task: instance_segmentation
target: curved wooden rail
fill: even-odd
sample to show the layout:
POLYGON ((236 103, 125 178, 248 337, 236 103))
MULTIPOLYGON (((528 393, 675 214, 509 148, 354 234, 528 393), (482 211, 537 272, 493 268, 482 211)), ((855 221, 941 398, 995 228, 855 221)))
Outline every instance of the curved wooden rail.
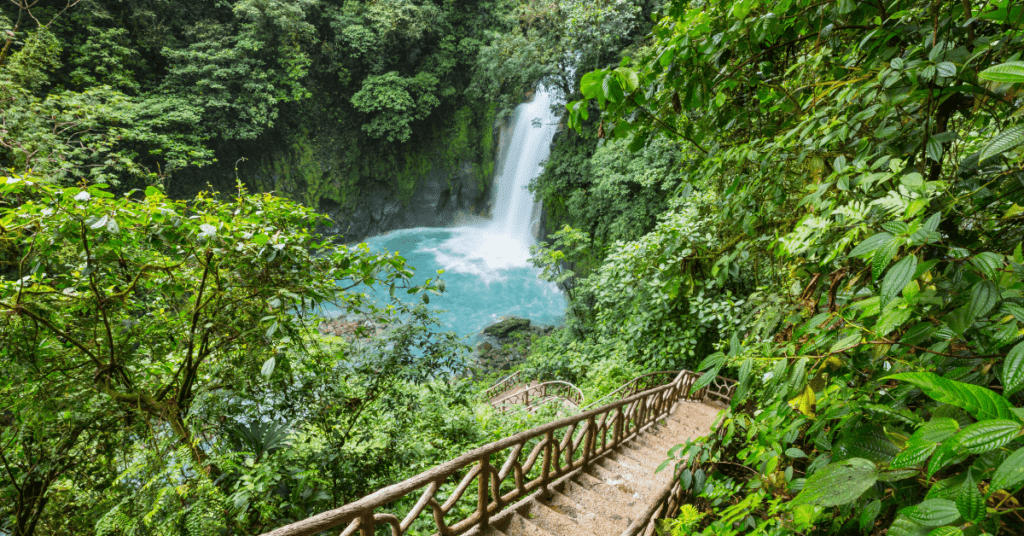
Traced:
POLYGON ((502 379, 496 382, 490 387, 484 390, 481 394, 482 397, 489 398, 505 391, 520 383, 519 378, 521 374, 522 370, 517 370, 517 371, 502 379))
MULTIPOLYGON (((474 529, 485 531, 494 515, 510 515, 515 512, 507 507, 540 489, 546 489, 557 481, 571 477, 590 463, 669 415, 676 402, 683 400, 702 400, 707 387, 692 395, 689 391, 699 374, 684 370, 679 372, 672 382, 535 428, 480 447, 404 481, 387 487, 354 502, 271 531, 264 536, 309 536, 328 529, 342 527, 341 536, 374 536, 376 525, 389 526, 391 536, 404 536, 422 513, 426 522, 432 522, 440 536, 457 536, 474 529), (414 498, 418 493, 418 500, 403 513, 382 512, 387 508, 394 508, 397 501, 414 498), (456 505, 472 513, 452 521, 456 505), (475 481, 476 494, 465 495, 475 481), (443 486, 451 493, 439 493, 443 486)), ((651 515, 635 520, 626 530, 629 536, 652 531, 659 512, 666 513, 673 487, 650 508, 651 515)))
POLYGON ((634 378, 613 391, 601 397, 580 409, 585 410, 594 407, 603 401, 627 397, 642 391, 658 386, 663 385, 673 380, 680 371, 659 371, 645 374, 634 378))
POLYGON ((491 403, 493 407, 503 413, 513 407, 517 407, 517 411, 534 408, 544 403, 555 400, 568 401, 578 408, 584 402, 584 394, 579 388, 570 383, 556 380, 538 384, 524 389, 491 403))

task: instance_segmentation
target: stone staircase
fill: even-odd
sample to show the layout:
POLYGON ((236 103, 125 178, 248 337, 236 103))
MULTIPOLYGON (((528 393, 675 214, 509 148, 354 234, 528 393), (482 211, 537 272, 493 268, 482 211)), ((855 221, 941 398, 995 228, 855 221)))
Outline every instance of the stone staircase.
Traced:
MULTIPOLYGON (((671 447, 707 433, 719 409, 708 402, 713 398, 727 403, 735 389, 736 381, 683 370, 669 376, 672 381, 634 393, 642 384, 634 380, 624 392, 632 393, 610 403, 528 430, 475 449, 399 483, 386 487, 354 502, 271 531, 264 536, 310 536, 328 532, 342 536, 404 536, 411 532, 450 536, 654 536, 658 520, 676 514, 683 491, 671 470, 655 473, 671 447)), ((506 386, 493 388, 496 393, 510 388, 516 379, 509 377, 506 386)))
POLYGON ((619 536, 636 520, 641 519, 659 491, 671 482, 673 472, 670 467, 656 474, 657 467, 666 459, 671 448, 689 439, 706 435, 719 410, 703 403, 683 402, 668 417, 634 439, 622 444, 576 475, 555 485, 522 504, 506 519, 495 519, 487 530, 479 533, 485 536, 619 536))

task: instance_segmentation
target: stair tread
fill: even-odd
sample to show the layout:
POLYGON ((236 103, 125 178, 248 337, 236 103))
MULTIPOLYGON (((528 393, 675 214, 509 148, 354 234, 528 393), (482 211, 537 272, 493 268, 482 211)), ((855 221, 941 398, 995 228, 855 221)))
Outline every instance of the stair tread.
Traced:
POLYGON ((531 503, 529 511, 529 521, 541 528, 556 535, 597 536, 585 528, 560 509, 568 505, 564 504, 550 504, 546 501, 541 500, 531 503))
MULTIPOLYGON (((603 535, 619 535, 626 520, 618 519, 610 519, 605 515, 595 510, 595 506, 600 509, 600 505, 583 506, 562 493, 556 491, 549 494, 543 504, 561 513, 574 522, 577 526, 586 527, 586 534, 603 535)), ((564 534, 572 534, 568 532, 564 534)))
POLYGON ((641 486, 647 486, 659 483, 663 483, 665 479, 664 473, 654 473, 657 466, 651 467, 646 465, 641 466, 634 463, 621 463, 609 457, 599 460, 599 463, 609 470, 641 486))
POLYGON ((610 534, 618 534, 628 526, 630 522, 641 514, 646 505, 639 499, 615 489, 613 494, 607 489, 590 489, 571 480, 565 488, 565 495, 573 501, 586 507, 584 517, 589 520, 594 519, 603 519, 607 521, 602 524, 612 528, 611 532, 601 530, 610 534))
MULTIPOLYGON (((673 407, 671 412, 651 426, 606 454, 602 455, 573 477, 534 497, 524 509, 520 509, 511 517, 507 527, 484 532, 481 536, 617 536, 644 513, 657 493, 672 479, 672 470, 654 471, 666 460, 671 449, 691 438, 706 434, 710 420, 718 410, 710 407, 692 407, 703 403, 681 402, 673 407)), ((582 454, 578 451, 575 459, 582 454)))
POLYGON ((513 516, 508 526, 503 532, 508 536, 557 536, 543 529, 524 517, 518 514, 513 516))
POLYGON ((479 536, 508 536, 504 533, 493 526, 489 526, 481 532, 479 536))

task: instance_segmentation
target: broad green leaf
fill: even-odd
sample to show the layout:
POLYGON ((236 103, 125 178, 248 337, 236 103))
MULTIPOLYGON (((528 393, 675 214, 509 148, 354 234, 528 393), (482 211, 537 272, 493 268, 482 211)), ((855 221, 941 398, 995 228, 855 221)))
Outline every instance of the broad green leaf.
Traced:
POLYGON ((912 521, 925 526, 937 526, 949 524, 960 518, 960 514, 954 502, 946 499, 929 499, 917 505, 901 510, 900 513, 912 521))
POLYGON ((930 137, 926 144, 926 150, 927 156, 936 162, 941 162, 942 152, 942 146, 940 142, 933 137, 930 137))
POLYGON ((602 81, 605 75, 604 71, 595 71, 584 74, 581 79, 580 86, 581 93, 588 98, 596 98, 600 95, 602 81))
POLYGON ((1022 427, 1020 421, 1004 419, 993 419, 991 420, 983 420, 966 427, 957 434, 952 440, 964 451, 975 454, 979 454, 991 451, 1004 446, 1018 436, 1022 427))
POLYGON ((1002 489, 1009 491, 1015 491, 1015 487, 1024 481, 1024 448, 1020 448, 1006 458, 995 472, 990 482, 990 490, 997 490, 1002 489))
POLYGON ((872 275, 873 279, 877 280, 899 250, 900 240, 895 238, 886 243, 874 253, 872 264, 872 275))
POLYGON ((999 293, 994 283, 988 280, 984 280, 979 282, 972 288, 969 309, 970 314, 972 318, 976 319, 988 313, 999 301, 999 293))
POLYGON ((956 498, 956 505, 957 509, 963 518, 970 522, 977 523, 985 519, 986 515, 985 500, 979 491, 977 486, 970 474, 970 471, 966 471, 967 475, 965 481, 961 486, 956 498))
POLYGON ((898 515, 889 528, 886 534, 888 536, 925 536, 928 532, 927 528, 917 523, 902 515, 898 515))
POLYGON ((99 219, 89 225, 90 228, 95 229, 100 229, 106 226, 109 218, 106 214, 99 219))
POLYGON ((725 362, 726 358, 725 354, 721 352, 717 352, 712 354, 706 358, 698 365, 697 370, 700 371, 713 367, 722 365, 725 362))
POLYGON ((938 75, 944 77, 949 78, 955 76, 957 71, 956 66, 951 62, 945 61, 937 64, 936 67, 938 75))
POLYGON ((151 197, 156 196, 161 194, 160 190, 154 186, 147 186, 145 190, 145 194, 147 197, 151 197))
POLYGON ((874 252, 893 239, 893 235, 887 232, 883 232, 872 236, 862 242, 849 253, 850 258, 868 254, 874 252))
POLYGON ((938 328, 927 322, 919 322, 906 331, 900 340, 902 343, 914 345, 927 340, 938 328))
POLYGON ((741 383, 746 381, 749 377, 752 369, 753 363, 753 357, 747 357, 741 365, 739 370, 738 379, 741 383))
POLYGON ((732 6, 732 12, 733 16, 739 19, 745 18, 750 12, 754 8, 760 3, 760 0, 736 0, 732 6))
POLYGON ((828 353, 837 353, 853 347, 859 343, 861 339, 860 333, 854 333, 844 338, 833 344, 828 353))
POLYGON ((785 455, 791 458, 806 458, 807 456, 802 449, 795 448, 790 448, 785 451, 785 455))
POLYGON ((636 90, 639 85, 639 80, 638 75, 635 70, 624 67, 619 67, 614 70, 615 72, 620 75, 625 91, 630 92, 636 90))
POLYGON ((792 502, 794 506, 811 503, 827 507, 847 504, 856 500, 868 489, 876 483, 878 471, 872 461, 858 458, 854 458, 838 463, 831 464, 821 469, 808 478, 801 492, 792 502))
POLYGON ((927 536, 954 536, 963 535, 962 531, 958 528, 953 526, 944 526, 933 529, 927 536))
POLYGON ((893 460, 900 450, 887 436, 883 428, 879 426, 865 426, 844 435, 837 445, 837 450, 843 457, 862 458, 877 462, 893 460))
POLYGON ((979 270, 987 279, 996 279, 996 271, 1000 269, 1003 265, 1003 256, 992 252, 981 252, 970 260, 971 264, 979 270))
POLYGON ((1011 348, 1002 364, 1002 368, 1000 376, 1003 387, 1003 393, 1004 397, 1008 397, 1024 388, 1024 341, 1011 348))
POLYGON ((946 417, 938 417, 922 425, 910 438, 909 443, 922 445, 939 443, 956 434, 960 427, 959 423, 954 419, 946 417))
POLYGON ((864 531, 873 525, 881 509, 881 503, 878 499, 874 500, 864 507, 860 514, 858 519, 861 530, 864 531))
POLYGON ((1005 130, 997 135, 980 151, 978 161, 982 162, 989 158, 996 156, 1024 144, 1024 125, 1016 125, 1005 130))
POLYGON ((253 242, 259 245, 264 245, 269 241, 269 237, 265 234, 261 233, 253 236, 253 242))
POLYGON ((273 372, 275 368, 276 364, 276 359, 273 357, 271 357, 265 361, 261 368, 261 373, 263 377, 269 379, 273 372))
POLYGON ((979 420, 994 419, 1003 419, 1021 422, 1007 401, 988 389, 943 378, 933 373, 927 372, 910 372, 892 375, 888 378, 910 383, 920 388, 931 398, 937 401, 949 404, 963 409, 979 420))
POLYGON ((911 255, 902 259, 898 262, 889 270, 884 279, 881 286, 881 305, 883 308, 902 290, 909 284, 916 270, 918 262, 916 256, 911 255))
POLYGON ((927 468, 927 472, 930 477, 940 470, 952 464, 958 463, 966 458, 969 454, 961 453, 957 444, 952 440, 942 444, 929 461, 927 468))
POLYGON ((900 470, 881 471, 877 479, 881 482, 895 482, 914 477, 919 475, 919 469, 898 469, 900 470))
POLYGON ((926 445, 917 445, 908 447, 897 455, 889 465, 890 469, 899 469, 920 466, 928 459, 937 448, 937 444, 928 444, 926 445))
POLYGON ((900 178, 900 183, 909 188, 918 188, 924 185, 924 180, 922 176, 918 173, 912 173, 905 175, 900 178))
POLYGON ((609 75, 603 78, 601 87, 603 95, 605 98, 614 103, 618 103, 623 101, 625 97, 623 88, 617 77, 609 75))
POLYGON ((1012 61, 991 67, 979 73, 979 78, 1000 83, 1024 83, 1024 62, 1020 61, 1012 61))

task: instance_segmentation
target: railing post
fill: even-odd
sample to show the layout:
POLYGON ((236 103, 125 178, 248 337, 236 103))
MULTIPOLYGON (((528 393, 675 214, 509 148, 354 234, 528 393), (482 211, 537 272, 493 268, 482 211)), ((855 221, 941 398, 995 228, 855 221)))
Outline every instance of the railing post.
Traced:
POLYGON ((647 396, 643 396, 640 400, 639 407, 638 407, 636 423, 637 433, 646 421, 647 407, 647 396))
POLYGON ((489 504, 488 482, 490 475, 490 463, 489 465, 490 454, 484 454, 480 460, 480 471, 478 483, 478 510, 480 514, 479 527, 483 530, 489 527, 488 502, 489 504))
POLYGON ((613 426, 613 444, 616 446, 621 442, 623 434, 623 424, 624 416, 621 405, 620 407, 616 408, 616 414, 613 426))
POLYGON ((584 439, 583 462, 583 466, 586 467, 590 462, 593 452, 593 444, 596 436, 595 421, 592 415, 588 420, 586 435, 584 439))
POLYGON ((551 461, 552 461, 551 456, 553 449, 553 442, 554 440, 553 431, 549 430, 546 434, 545 438, 546 444, 544 449, 541 473, 542 474, 541 487, 544 493, 547 493, 548 489, 548 484, 550 479, 551 461))
POLYGON ((360 530, 360 536, 374 536, 374 516, 372 510, 362 515, 359 526, 360 530))

